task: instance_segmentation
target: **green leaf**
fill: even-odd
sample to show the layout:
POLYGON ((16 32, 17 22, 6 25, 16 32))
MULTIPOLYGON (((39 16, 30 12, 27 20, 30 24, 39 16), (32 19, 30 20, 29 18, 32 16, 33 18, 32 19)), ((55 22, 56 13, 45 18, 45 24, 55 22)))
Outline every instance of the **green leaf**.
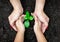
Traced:
POLYGON ((33 20, 33 16, 31 16, 30 15, 29 20, 33 20))
POLYGON ((26 17, 29 19, 30 14, 27 10, 26 13, 26 17))
POLYGON ((29 19, 25 16, 24 15, 24 20, 25 20, 29 19))
POLYGON ((24 22, 24 25, 27 29, 30 25, 30 24, 28 20, 24 22))

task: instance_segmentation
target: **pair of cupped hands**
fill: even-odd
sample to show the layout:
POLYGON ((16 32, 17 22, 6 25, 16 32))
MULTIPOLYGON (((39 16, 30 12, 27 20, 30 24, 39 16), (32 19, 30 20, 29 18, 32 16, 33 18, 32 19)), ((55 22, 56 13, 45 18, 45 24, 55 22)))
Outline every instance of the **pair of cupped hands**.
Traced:
MULTIPOLYGON (((25 14, 24 16, 23 13, 23 8, 19 0, 13 0, 15 1, 11 0, 10 1, 14 9, 10 15, 9 15, 8 19, 10 24, 15 31, 25 31, 25 28, 23 23, 24 19, 25 14)), ((35 11, 31 14, 34 18, 35 21, 34 26, 34 31, 40 31, 44 33, 48 26, 49 18, 45 13, 43 10, 45 2, 46 1, 37 0, 36 3, 35 7, 35 11)))

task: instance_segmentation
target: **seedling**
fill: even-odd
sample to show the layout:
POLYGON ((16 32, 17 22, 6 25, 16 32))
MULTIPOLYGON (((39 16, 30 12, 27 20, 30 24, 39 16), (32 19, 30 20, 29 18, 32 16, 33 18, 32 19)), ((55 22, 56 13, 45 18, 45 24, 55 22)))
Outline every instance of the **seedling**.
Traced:
POLYGON ((27 29, 30 25, 30 21, 32 21, 34 19, 32 15, 30 15, 32 14, 28 12, 30 11, 26 11, 26 13, 24 14, 26 14, 24 18, 24 25, 27 29))

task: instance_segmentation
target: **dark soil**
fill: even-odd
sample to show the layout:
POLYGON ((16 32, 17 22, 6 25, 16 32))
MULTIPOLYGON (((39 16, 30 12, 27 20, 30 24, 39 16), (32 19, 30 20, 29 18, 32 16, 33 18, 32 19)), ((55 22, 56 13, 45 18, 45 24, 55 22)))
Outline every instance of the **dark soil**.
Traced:
MULTIPOLYGON (((44 9, 45 12, 50 19, 49 26, 45 33, 44 34, 48 42, 60 42, 60 0, 46 0, 46 3, 44 9)), ((10 28, 13 28, 9 25, 8 18, 8 17, 13 10, 13 8, 9 1, 10 0, 0 0, 0 42, 13 42, 15 38, 16 34, 16 32, 12 29, 10 28)), ((33 12, 35 7, 35 0, 21 0, 23 8, 24 8, 24 13, 25 11, 26 10, 27 10, 31 12, 33 12)), ((28 27, 30 28, 26 30, 25 35, 25 42, 37 42, 33 29, 33 26, 30 26, 32 27, 28 27)), ((35 21, 32 21, 32 25, 33 23, 35 21)))

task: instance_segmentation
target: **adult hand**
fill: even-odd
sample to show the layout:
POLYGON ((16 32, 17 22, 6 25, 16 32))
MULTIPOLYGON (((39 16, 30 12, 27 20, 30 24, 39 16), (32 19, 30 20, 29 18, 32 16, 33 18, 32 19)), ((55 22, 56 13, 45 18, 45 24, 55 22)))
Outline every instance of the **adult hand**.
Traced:
POLYGON ((41 28, 43 33, 44 33, 48 26, 49 21, 49 17, 43 12, 42 13, 38 12, 39 13, 34 13, 38 18, 40 20, 41 24, 41 28))
POLYGON ((14 9, 13 11, 8 17, 9 22, 12 27, 16 32, 17 30, 15 24, 16 21, 20 16, 23 12, 23 9, 21 5, 20 0, 10 0, 11 3, 14 9))
POLYGON ((49 17, 47 16, 43 10, 44 8, 45 0, 36 0, 36 4, 34 13, 32 14, 36 14, 38 18, 41 22, 42 24, 41 23, 42 27, 43 28, 41 28, 43 33, 44 33, 48 26, 49 21, 49 17))

